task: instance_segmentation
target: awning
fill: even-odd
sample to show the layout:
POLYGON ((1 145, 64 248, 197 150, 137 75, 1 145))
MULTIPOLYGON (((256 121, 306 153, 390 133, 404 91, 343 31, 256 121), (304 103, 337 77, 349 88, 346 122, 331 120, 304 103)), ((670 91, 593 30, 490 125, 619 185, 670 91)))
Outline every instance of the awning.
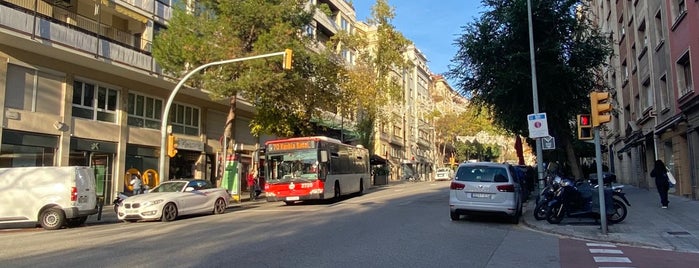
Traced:
POLYGON ((370 158, 370 164, 373 165, 385 165, 387 162, 387 160, 379 155, 373 154, 370 158))
POLYGON ((115 12, 133 19, 138 21, 142 23, 146 23, 148 22, 148 18, 146 16, 139 13, 117 3, 109 0, 101 0, 101 5, 106 8, 114 10, 115 12))

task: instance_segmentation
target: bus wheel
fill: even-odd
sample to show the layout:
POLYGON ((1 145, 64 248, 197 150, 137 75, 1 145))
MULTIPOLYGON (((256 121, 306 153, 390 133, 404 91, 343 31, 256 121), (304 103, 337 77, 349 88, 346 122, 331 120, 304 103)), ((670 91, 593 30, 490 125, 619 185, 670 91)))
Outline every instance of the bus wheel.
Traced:
POLYGON ((334 191, 334 199, 339 199, 341 195, 339 182, 335 182, 334 191))
POLYGON ((360 196, 364 194, 364 186, 363 179, 360 179, 360 182, 358 195, 360 196))

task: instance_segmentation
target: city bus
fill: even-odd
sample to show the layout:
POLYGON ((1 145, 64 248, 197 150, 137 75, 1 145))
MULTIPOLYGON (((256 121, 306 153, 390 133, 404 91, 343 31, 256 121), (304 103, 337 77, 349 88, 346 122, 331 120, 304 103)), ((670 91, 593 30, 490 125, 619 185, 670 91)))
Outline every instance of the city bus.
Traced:
POLYGON ((284 201, 289 206, 297 201, 312 200, 337 199, 342 196, 352 194, 361 194, 371 186, 369 155, 368 150, 360 145, 356 146, 345 144, 336 139, 318 136, 272 140, 265 143, 265 169, 266 183, 264 187, 266 198, 268 202, 284 201))

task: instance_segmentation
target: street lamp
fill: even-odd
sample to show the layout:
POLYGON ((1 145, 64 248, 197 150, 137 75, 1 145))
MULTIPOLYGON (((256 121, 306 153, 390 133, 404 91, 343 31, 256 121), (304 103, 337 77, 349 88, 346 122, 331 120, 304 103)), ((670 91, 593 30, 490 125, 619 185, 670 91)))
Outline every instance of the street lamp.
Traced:
POLYGON ((178 83, 171 93, 164 108, 161 124, 161 139, 159 159, 159 173, 161 178, 169 178, 165 176, 165 162, 167 143, 167 129, 170 109, 175 96, 184 84, 186 80, 190 78, 194 74, 208 67, 242 61, 262 58, 276 56, 284 56, 285 58, 283 66, 284 69, 290 69, 291 60, 290 58, 292 53, 290 49, 287 49, 282 52, 271 53, 254 56, 218 61, 205 64, 198 67, 186 74, 178 83))

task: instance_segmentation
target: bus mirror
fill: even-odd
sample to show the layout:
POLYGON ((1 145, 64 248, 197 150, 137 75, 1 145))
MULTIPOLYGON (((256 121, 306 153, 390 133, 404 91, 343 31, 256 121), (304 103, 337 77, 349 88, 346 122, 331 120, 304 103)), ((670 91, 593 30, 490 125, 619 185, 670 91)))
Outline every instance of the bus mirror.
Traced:
POLYGON ((320 151, 320 162, 322 163, 324 163, 328 162, 328 158, 327 151, 320 151))

